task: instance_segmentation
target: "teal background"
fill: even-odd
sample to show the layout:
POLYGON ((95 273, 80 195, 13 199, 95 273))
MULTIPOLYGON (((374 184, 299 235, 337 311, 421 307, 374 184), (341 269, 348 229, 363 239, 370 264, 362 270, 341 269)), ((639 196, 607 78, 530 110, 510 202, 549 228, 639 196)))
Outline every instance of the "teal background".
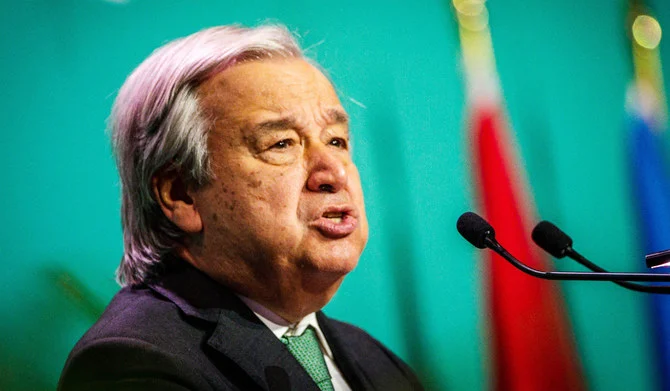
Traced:
MULTIPOLYGON (((432 1, 185 1, 132 0, 122 3, 88 0, 3 1, 0 7, 0 98, 1 116, 0 257, 3 266, 0 283, 0 390, 54 389, 67 354, 118 288, 113 277, 122 252, 118 179, 104 127, 116 92, 126 77, 155 47, 208 26, 233 23, 255 25, 269 20, 284 23, 299 34, 310 55, 322 64, 338 87, 353 124, 355 156, 362 175, 371 230, 370 241, 357 269, 349 276, 326 311, 333 316, 365 328, 415 367, 429 390, 483 390, 488 388, 487 326, 483 308, 482 271, 476 251, 459 237, 454 228, 457 216, 473 207, 465 123, 466 105, 456 23, 448 2, 432 1)), ((533 191, 539 217, 554 221, 574 238, 577 250, 612 271, 642 269, 643 257, 629 188, 624 107, 625 91, 633 71, 625 28, 626 2, 609 0, 508 0, 489 2, 490 20, 499 73, 510 119, 533 191)), ((602 282, 572 282, 563 284, 582 360, 591 390, 653 390, 656 386, 645 296, 602 282)), ((670 3, 659 0, 651 3, 662 26, 670 26, 670 3)), ((670 41, 661 42, 661 55, 670 61, 670 41)))

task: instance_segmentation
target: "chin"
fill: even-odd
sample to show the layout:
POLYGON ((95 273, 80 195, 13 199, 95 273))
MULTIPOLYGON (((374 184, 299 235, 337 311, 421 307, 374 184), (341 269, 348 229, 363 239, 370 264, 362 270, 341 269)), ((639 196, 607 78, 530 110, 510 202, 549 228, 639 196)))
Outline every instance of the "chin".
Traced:
POLYGON ((358 257, 354 258, 356 259, 351 259, 335 261, 330 260, 321 266, 320 270, 325 273, 335 273, 345 275, 354 270, 358 263, 358 257))
POLYGON ((304 258, 299 267, 306 283, 310 285, 320 285, 325 287, 337 283, 338 287, 342 279, 358 265, 359 253, 343 256, 346 254, 329 252, 326 254, 313 254, 304 258))
POLYGON ((351 249, 333 249, 324 254, 306 258, 308 259, 305 266, 313 272, 317 272, 339 274, 345 275, 353 270, 357 266, 361 251, 354 251, 351 249))
POLYGON ((326 305, 331 299, 338 289, 343 281, 347 273, 338 271, 336 272, 328 272, 320 270, 319 271, 305 272, 302 276, 301 288, 303 292, 308 293, 312 304, 317 306, 319 309, 326 305))
POLYGON ((312 242, 305 246, 306 251, 304 254, 305 266, 312 269, 326 273, 335 273, 346 274, 352 271, 357 265, 365 245, 365 240, 355 235, 336 240, 318 238, 317 242, 312 242))

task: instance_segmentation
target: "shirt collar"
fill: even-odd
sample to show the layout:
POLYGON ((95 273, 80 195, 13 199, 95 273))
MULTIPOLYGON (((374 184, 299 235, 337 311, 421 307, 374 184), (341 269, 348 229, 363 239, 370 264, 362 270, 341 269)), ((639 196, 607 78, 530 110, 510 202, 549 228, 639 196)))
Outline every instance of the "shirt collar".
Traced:
POLYGON ((273 333, 280 340, 287 332, 289 336, 300 335, 311 325, 314 329, 319 340, 322 352, 333 360, 332 350, 331 352, 324 335, 319 326, 315 313, 310 313, 297 323, 290 323, 273 312, 253 300, 243 296, 237 295, 273 333))

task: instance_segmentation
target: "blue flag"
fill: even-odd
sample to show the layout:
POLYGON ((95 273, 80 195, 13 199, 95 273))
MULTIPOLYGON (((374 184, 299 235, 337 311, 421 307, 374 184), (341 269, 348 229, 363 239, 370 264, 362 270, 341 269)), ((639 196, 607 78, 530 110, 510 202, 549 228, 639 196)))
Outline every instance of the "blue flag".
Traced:
MULTIPOLYGON (((660 136, 652 131, 655 125, 651 120, 647 120, 637 113, 633 113, 630 118, 631 140, 631 157, 633 186, 635 199, 645 253, 656 252, 670 248, 670 183, 662 153, 660 136)), ((654 348, 657 359, 657 369, 659 384, 664 391, 670 391, 670 295, 656 295, 649 295, 649 304, 654 336, 654 348)), ((668 273, 668 268, 664 267, 655 270, 662 273, 668 273)), ((640 262, 643 266, 644 262, 641 256, 640 262)))

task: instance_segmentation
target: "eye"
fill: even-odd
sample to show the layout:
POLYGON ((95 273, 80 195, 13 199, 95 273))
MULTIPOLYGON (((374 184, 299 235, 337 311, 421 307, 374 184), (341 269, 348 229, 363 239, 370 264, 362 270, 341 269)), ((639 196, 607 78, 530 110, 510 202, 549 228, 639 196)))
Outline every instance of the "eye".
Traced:
POLYGON ((296 141, 292 139, 283 139, 269 147, 272 149, 286 149, 296 144, 296 141))
POLYGON ((343 149, 348 149, 348 140, 346 140, 342 138, 332 138, 334 139, 330 140, 329 145, 330 145, 343 149))

